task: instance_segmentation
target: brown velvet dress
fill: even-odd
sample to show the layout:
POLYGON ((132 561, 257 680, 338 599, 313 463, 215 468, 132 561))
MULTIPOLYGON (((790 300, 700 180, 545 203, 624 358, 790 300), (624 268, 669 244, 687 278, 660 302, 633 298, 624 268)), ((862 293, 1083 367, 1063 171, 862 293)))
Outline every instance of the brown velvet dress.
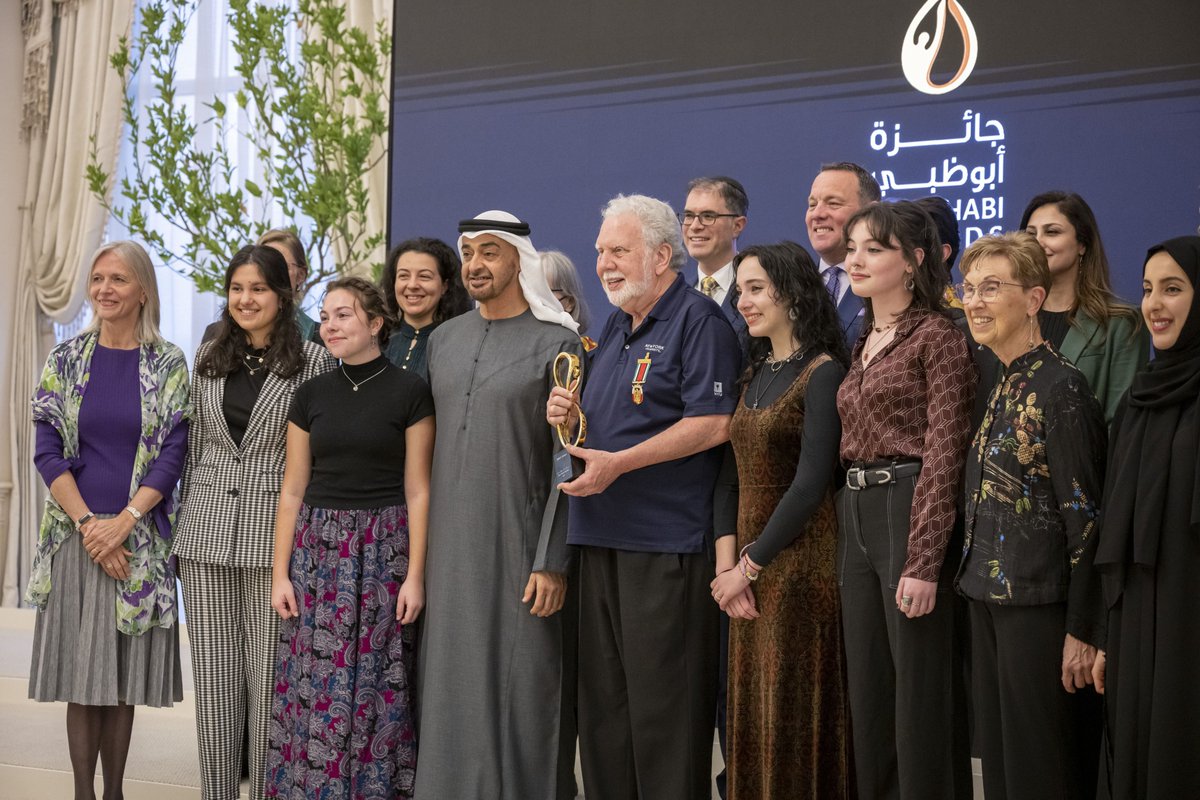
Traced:
MULTIPOLYGON (((731 619, 729 641, 728 731, 728 795, 731 800, 834 800, 853 797, 849 718, 835 558, 838 527, 831 492, 827 493, 801 534, 775 557, 752 586, 760 616, 753 620, 731 619)), ((823 355, 808 365, 777 400, 758 410, 739 403, 732 421, 731 438, 737 460, 739 487, 737 541, 739 551, 758 537, 795 476, 801 448, 806 388, 814 369, 829 358, 823 355)))

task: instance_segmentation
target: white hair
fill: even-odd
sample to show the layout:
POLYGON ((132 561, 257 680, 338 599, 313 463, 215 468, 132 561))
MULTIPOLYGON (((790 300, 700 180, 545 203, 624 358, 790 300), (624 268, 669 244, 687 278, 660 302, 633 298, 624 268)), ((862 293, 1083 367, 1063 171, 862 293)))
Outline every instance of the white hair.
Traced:
POLYGON ((641 225, 643 237, 648 255, 664 244, 668 244, 671 250, 670 268, 677 272, 683 267, 686 259, 680 223, 671 206, 663 201, 643 195, 619 195, 607 203, 602 212, 602 217, 606 220, 617 216, 630 215, 635 216, 641 225))

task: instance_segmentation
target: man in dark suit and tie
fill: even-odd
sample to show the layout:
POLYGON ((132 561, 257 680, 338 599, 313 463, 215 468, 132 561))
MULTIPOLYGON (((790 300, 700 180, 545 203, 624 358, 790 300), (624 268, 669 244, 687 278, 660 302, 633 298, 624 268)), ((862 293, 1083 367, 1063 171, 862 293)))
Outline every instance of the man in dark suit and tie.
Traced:
MULTIPOLYGON (((735 273, 732 262, 737 251, 736 240, 746 225, 749 202, 745 189, 738 180, 725 176, 694 178, 689 184, 683 212, 679 215, 685 247, 697 264, 697 273, 687 275, 688 283, 719 304, 741 340, 746 323, 736 308, 735 273)), ((716 720, 722 758, 725 754, 727 654, 729 617, 722 613, 720 619, 720 648, 718 658, 718 694, 716 700, 716 720)), ((719 797, 726 798, 726 775, 723 769, 716 778, 719 797)))
POLYGON ((805 221, 811 245, 819 257, 819 269, 826 286, 835 300, 848 347, 853 349, 861 330, 863 315, 863 302, 849 288, 849 279, 844 267, 846 252, 844 241, 844 227, 849 218, 862 207, 881 198, 880 188, 874 178, 860 165, 849 162, 824 163, 812 184, 805 221))
POLYGON ((689 182, 684 211, 679 215, 685 246, 690 256, 696 260, 698 271, 687 276, 688 283, 719 304, 738 334, 746 325, 735 307, 734 290, 735 276, 732 262, 737 249, 736 241, 746 224, 749 203, 745 189, 739 181, 726 176, 699 177, 689 182))

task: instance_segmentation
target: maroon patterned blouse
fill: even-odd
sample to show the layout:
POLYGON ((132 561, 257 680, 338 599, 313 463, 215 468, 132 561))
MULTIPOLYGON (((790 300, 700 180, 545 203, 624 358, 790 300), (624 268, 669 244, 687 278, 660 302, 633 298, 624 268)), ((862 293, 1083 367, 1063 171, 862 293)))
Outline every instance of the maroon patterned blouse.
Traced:
POLYGON ((970 437, 970 416, 978 376, 964 336, 949 319, 933 312, 911 308, 900 315, 893 338, 864 369, 861 359, 863 339, 855 349, 852 366, 840 387, 837 400, 842 423, 841 458, 847 464, 898 459, 921 459, 923 463, 915 488, 910 520, 907 559, 901 576, 937 582, 956 512, 956 501, 961 487, 966 450, 970 437))

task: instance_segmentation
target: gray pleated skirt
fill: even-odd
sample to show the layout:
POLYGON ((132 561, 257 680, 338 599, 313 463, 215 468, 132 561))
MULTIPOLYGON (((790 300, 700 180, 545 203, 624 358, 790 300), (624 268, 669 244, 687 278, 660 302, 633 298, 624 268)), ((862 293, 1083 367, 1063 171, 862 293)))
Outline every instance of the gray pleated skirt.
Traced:
POLYGON ((99 707, 122 704, 167 707, 182 699, 182 679, 180 662, 178 622, 170 628, 156 627, 137 637, 120 633, 116 627, 116 583, 86 554, 80 534, 66 539, 52 558, 52 587, 45 607, 36 617, 28 697, 38 701, 62 701, 99 707))

